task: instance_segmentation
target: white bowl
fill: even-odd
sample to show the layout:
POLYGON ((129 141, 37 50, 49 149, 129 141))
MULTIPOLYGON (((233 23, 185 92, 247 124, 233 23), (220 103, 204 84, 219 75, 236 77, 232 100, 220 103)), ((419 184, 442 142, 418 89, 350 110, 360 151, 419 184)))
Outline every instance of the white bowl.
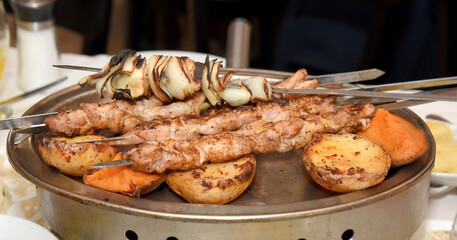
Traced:
MULTIPOLYGON (((430 189, 430 195, 432 196, 442 194, 447 192, 455 188, 457 188, 457 174, 451 173, 432 172, 431 177, 431 183, 433 184, 430 189)), ((457 142, 457 125, 452 124, 445 122, 432 119, 425 119, 428 121, 434 121, 447 124, 450 127, 453 134, 453 140, 457 142)))
POLYGON ((423 222, 419 229, 416 232, 411 238, 410 240, 425 240, 429 238, 425 238, 426 234, 430 232, 437 231, 450 231, 452 227, 452 221, 430 219, 423 222))

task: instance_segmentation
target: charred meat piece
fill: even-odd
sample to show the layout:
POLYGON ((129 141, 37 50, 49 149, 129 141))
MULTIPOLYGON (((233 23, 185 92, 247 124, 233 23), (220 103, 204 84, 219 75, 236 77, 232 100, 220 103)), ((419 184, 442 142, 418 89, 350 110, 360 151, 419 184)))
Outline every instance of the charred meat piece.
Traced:
MULTIPOLYGON (((297 71, 291 76, 285 80, 281 82, 275 84, 273 87, 277 88, 296 89, 315 89, 318 85, 318 84, 317 80, 307 80, 307 78, 308 74, 306 70, 302 68, 297 71)), ((288 99, 298 98, 302 97, 302 94, 280 94, 276 93, 274 97, 281 98, 290 98, 288 99)))
POLYGON ((108 103, 80 103, 81 110, 75 110, 68 112, 61 112, 57 115, 48 117, 44 122, 53 132, 69 136, 92 134, 102 130, 114 133, 125 133, 135 127, 159 117, 173 117, 192 114, 198 115, 209 106, 205 102, 204 94, 198 93, 184 101, 176 102, 164 105, 153 96, 147 100, 143 100, 132 102, 122 100, 118 100, 108 103))
POLYGON ((275 122, 267 122, 263 120, 258 120, 248 124, 238 131, 226 132, 214 135, 203 136, 190 141, 175 140, 171 139, 163 143, 155 142, 144 144, 123 154, 123 158, 133 162, 133 168, 138 171, 149 172, 164 172, 168 170, 186 170, 196 168, 207 162, 222 162, 239 158, 245 155, 253 153, 257 154, 275 152, 283 153, 293 149, 302 148, 318 135, 326 133, 330 130, 342 132, 353 131, 366 128, 374 112, 374 106, 370 104, 353 104, 341 107, 336 113, 325 116, 321 115, 316 115, 309 119, 296 118, 275 122), (342 118, 349 115, 351 118, 342 118))
POLYGON ((227 131, 232 131, 237 130, 245 125, 258 120, 263 120, 267 122, 275 122, 283 120, 288 120, 294 117, 304 118, 309 114, 326 114, 334 112, 334 97, 302 96, 302 98, 296 99, 278 99, 268 102, 260 102, 255 105, 248 105, 239 107, 235 109, 228 108, 216 109, 212 109, 199 116, 183 116, 172 118, 165 118, 157 119, 135 128, 123 135, 126 139, 110 141, 110 145, 133 145, 153 141, 163 142, 169 139, 182 140, 190 140, 198 137, 202 135, 212 135, 227 131))

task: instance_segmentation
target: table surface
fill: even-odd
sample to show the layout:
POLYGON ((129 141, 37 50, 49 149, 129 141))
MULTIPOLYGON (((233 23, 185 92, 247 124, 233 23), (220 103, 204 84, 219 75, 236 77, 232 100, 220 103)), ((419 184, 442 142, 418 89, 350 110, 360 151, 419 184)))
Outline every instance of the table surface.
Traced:
MULTIPOLYGON (((3 194, 0 195, 0 214, 7 214, 26 218, 43 226, 48 227, 40 215, 35 196, 35 189, 34 185, 23 178, 12 169, 6 157, 6 142, 8 130, 0 130, 0 187, 3 194)), ((429 200, 429 204, 427 212, 422 228, 427 228, 427 225, 433 223, 446 224, 445 228, 454 218, 457 213, 457 189, 438 196, 431 196, 429 200)), ((12 116, 16 117, 21 116, 30 106, 47 96, 61 89, 76 84, 79 79, 87 75, 87 72, 70 70, 63 70, 63 74, 68 76, 67 80, 51 88, 22 100, 10 104, 13 110, 12 116)), ((0 101, 5 100, 9 98, 23 93, 17 86, 17 52, 15 48, 10 48, 9 54, 2 82, 0 84, 0 101)), ((425 119, 428 114, 435 114, 443 116, 453 123, 457 124, 457 103, 453 102, 434 102, 409 108, 421 117, 425 119)), ((79 65, 93 67, 102 67, 108 60, 110 56, 102 54, 101 55, 89 56, 67 53, 61 54, 60 64, 79 65)), ((158 53, 173 55, 187 54, 188 55, 193 53, 174 51, 162 51, 158 53)), ((146 57, 156 52, 141 52, 142 55, 146 57)), ((420 239, 420 233, 416 233, 412 239, 420 239)), ((205 55, 200 54, 197 58, 205 55)))

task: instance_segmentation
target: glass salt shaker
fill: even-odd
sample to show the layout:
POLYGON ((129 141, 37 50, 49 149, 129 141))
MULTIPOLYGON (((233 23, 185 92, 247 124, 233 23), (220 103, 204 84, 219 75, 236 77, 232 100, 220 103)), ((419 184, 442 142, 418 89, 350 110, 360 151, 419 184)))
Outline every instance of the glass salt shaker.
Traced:
POLYGON ((19 60, 18 87, 24 91, 28 91, 33 90, 57 80, 62 77, 60 71, 52 66, 59 63, 60 55, 58 48, 54 24, 53 11, 54 4, 56 0, 9 0, 14 12, 16 23, 16 37, 17 41, 16 45, 18 50, 19 60))
POLYGON ((0 84, 3 76, 3 73, 6 63, 8 55, 8 51, 10 46, 10 40, 9 29, 7 21, 6 12, 4 7, 3 2, 0 2, 0 84))

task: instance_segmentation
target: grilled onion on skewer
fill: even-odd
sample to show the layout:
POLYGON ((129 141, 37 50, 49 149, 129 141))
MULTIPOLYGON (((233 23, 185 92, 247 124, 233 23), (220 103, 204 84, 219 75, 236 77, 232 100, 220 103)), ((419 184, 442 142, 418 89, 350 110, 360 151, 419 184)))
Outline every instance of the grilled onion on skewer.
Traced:
POLYGON ((109 62, 105 65, 100 73, 90 75, 81 79, 79 83, 82 88, 87 85, 91 85, 95 83, 98 94, 103 98, 103 91, 112 99, 117 98, 126 99, 131 101, 148 96, 150 90, 149 83, 146 79, 146 67, 147 63, 144 57, 138 56, 134 56, 135 51, 131 50, 126 50, 112 57, 109 62))
MULTIPOLYGON (((201 90, 212 105, 220 105, 225 102, 232 106, 240 106, 252 101, 269 101, 272 97, 272 87, 265 77, 258 76, 247 79, 234 79, 234 72, 229 72, 223 75, 219 72, 223 65, 219 61, 206 59, 204 63, 196 62, 187 57, 183 57, 154 55, 150 57, 148 65, 142 56, 134 56, 135 51, 127 51, 112 57, 110 61, 103 67, 102 72, 85 77, 79 81, 81 87, 95 83, 97 91, 101 97, 105 94, 111 98, 120 98, 133 101, 142 98, 148 98, 151 92, 155 94, 159 100, 165 103, 170 103, 173 99, 182 100, 191 96, 201 90)), ((296 74, 286 81, 291 83, 275 85, 277 87, 289 86, 295 88, 308 88, 317 86, 317 81, 306 82, 306 71, 300 70, 296 74)), ((293 96, 288 93, 283 96, 293 96)))
POLYGON ((149 83, 146 79, 146 59, 140 56, 133 56, 128 58, 127 58, 121 70, 111 75, 108 80, 105 84, 105 88, 107 93, 110 98, 117 99, 127 99, 132 101, 141 98, 148 96, 150 90, 149 83))
POLYGON ((170 94, 167 90, 165 86, 161 86, 161 81, 163 72, 169 61, 171 57, 169 56, 156 55, 152 55, 149 60, 147 72, 148 80, 152 91, 158 99, 165 103, 169 103, 172 99, 170 94))
POLYGON ((196 92, 200 90, 201 82, 201 72, 202 68, 201 63, 198 63, 186 57, 178 57, 174 56, 169 60, 167 65, 164 71, 165 78, 163 79, 164 85, 168 91, 171 96, 179 100, 183 100, 188 97, 193 95, 196 92))

